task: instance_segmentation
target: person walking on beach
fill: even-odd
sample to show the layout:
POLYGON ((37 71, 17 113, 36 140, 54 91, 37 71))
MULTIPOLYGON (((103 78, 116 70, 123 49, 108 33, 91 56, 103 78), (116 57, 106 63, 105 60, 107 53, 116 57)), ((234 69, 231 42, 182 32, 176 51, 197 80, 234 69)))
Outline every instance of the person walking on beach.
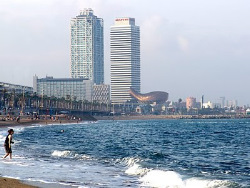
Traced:
POLYGON ((3 156, 4 160, 7 156, 10 156, 10 159, 12 159, 12 153, 11 144, 15 143, 12 141, 12 135, 14 134, 14 130, 13 129, 9 129, 8 132, 8 134, 5 140, 4 146, 5 148, 6 153, 4 157, 3 156))

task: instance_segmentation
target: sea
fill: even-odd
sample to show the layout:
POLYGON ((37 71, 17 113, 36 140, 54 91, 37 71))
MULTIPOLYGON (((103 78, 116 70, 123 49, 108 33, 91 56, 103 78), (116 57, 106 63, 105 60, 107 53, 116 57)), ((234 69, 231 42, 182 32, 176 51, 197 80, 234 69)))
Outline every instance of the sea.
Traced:
MULTIPOLYGON (((36 125, 25 127, 14 127, 15 134, 13 135, 14 143, 12 147, 13 153, 13 159, 0 159, 0 176, 18 179, 40 187, 51 188, 67 188, 71 187, 88 188, 118 188, 135 187, 147 188, 151 187, 158 188, 245 188, 250 187, 250 119, 180 119, 176 120, 123 120, 117 121, 109 120, 93 122, 84 122, 76 124, 36 125)), ((0 128, 0 140, 3 144, 8 128, 0 128)), ((0 147, 0 153, 4 155, 4 148, 0 147)))

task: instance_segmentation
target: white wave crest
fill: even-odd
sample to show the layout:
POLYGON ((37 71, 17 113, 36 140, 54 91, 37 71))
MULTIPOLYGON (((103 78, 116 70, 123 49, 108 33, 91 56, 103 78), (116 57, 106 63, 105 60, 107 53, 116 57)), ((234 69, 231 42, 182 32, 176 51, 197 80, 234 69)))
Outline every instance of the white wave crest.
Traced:
POLYGON ((81 160, 92 160, 94 159, 90 156, 86 155, 81 155, 81 160))
POLYGON ((116 163, 122 163, 124 165, 125 163, 125 165, 130 167, 134 165, 136 163, 140 162, 141 160, 142 159, 131 157, 127 157, 122 159, 118 159, 117 158, 116 163))
POLYGON ((6 137, 8 134, 7 135, 7 130, 1 130, 0 133, 0 142, 4 142, 6 137))
POLYGON ((24 166, 25 167, 30 165, 24 162, 21 162, 7 159, 3 159, 5 160, 1 161, 2 163, 10 165, 20 166, 24 166))
POLYGON ((146 174, 146 175, 139 179, 142 183, 142 186, 159 187, 159 188, 168 187, 173 187, 180 188, 184 187, 184 184, 179 174, 175 172, 171 171, 152 170, 146 174))
POLYGON ((191 178, 189 179, 188 179, 184 181, 185 185, 185 188, 224 188, 229 186, 230 184, 230 182, 229 181, 221 180, 203 180, 195 178, 191 178))
POLYGON ((5 141, 5 137, 7 136, 0 135, 0 142, 4 142, 5 141))
POLYGON ((230 183, 230 182, 222 180, 204 180, 196 178, 192 178, 184 180, 182 179, 181 175, 173 171, 152 170, 151 170, 138 180, 142 181, 142 186, 154 187, 161 188, 218 188, 227 187, 230 183))
POLYGON ((24 127, 8 127, 8 129, 14 129, 15 133, 16 134, 21 132, 26 128, 24 127))
POLYGON ((131 175, 139 175, 141 176, 147 173, 149 170, 145 168, 142 168, 140 164, 138 163, 142 161, 138 158, 128 157, 123 159, 122 158, 122 162, 126 164, 127 167, 128 165, 128 169, 125 172, 126 174, 131 175))
POLYGON ((61 151, 55 150, 54 152, 53 150, 52 156, 61 157, 66 157, 70 155, 72 153, 69 151, 61 151))
POLYGON ((74 158, 81 160, 96 160, 94 158, 88 155, 82 154, 77 154, 77 152, 74 156, 74 158))
POLYGON ((125 173, 129 175, 141 175, 139 176, 146 174, 149 170, 145 168, 143 168, 138 164, 135 163, 135 164, 126 170, 125 173))

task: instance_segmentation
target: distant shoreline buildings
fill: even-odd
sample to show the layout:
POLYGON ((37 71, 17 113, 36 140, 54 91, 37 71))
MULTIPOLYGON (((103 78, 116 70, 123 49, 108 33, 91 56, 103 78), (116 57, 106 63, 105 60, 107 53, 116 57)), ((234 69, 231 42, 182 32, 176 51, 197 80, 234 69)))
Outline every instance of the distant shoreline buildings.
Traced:
MULTIPOLYGON (((97 17, 92 9, 84 9, 75 17, 70 20, 70 74, 68 78, 54 78, 50 75, 40 79, 36 74, 33 78, 33 88, 25 86, 11 84, 0 82, 0 108, 10 101, 16 104, 21 102, 15 101, 15 94, 26 94, 32 96, 49 97, 59 99, 66 99, 70 101, 83 101, 100 106, 106 104, 107 108, 112 105, 114 115, 116 108, 118 114, 134 113, 149 114, 184 114, 215 113, 233 113, 240 109, 237 100, 225 101, 225 97, 220 97, 219 102, 204 102, 204 96, 202 96, 201 102, 197 102, 195 97, 187 97, 186 101, 178 100, 178 102, 168 101, 168 92, 157 91, 141 94, 141 74, 140 39, 140 27, 135 24, 135 18, 125 17, 115 19, 114 24, 110 28, 110 63, 111 85, 104 84, 104 40, 103 33, 104 23, 102 18, 97 17)), ((244 106, 245 111, 250 106, 244 106)))

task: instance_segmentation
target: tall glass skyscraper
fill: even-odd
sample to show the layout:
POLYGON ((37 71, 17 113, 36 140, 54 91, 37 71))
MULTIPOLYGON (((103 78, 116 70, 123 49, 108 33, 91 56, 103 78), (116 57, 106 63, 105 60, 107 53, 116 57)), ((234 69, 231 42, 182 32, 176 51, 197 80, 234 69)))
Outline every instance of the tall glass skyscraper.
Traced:
POLYGON ((96 84, 102 84, 104 81, 104 53, 103 30, 103 19, 98 17, 94 15, 92 9, 84 9, 79 15, 72 19, 70 24, 71 28, 71 65, 70 69, 72 78, 83 78, 91 80, 96 84))
POLYGON ((111 27, 110 38, 111 54, 110 59, 111 57, 111 100, 113 104, 120 104, 131 100, 132 98, 128 91, 132 88, 136 91, 140 93, 140 32, 140 27, 135 25, 135 18, 117 18, 115 21, 115 25, 111 27))

